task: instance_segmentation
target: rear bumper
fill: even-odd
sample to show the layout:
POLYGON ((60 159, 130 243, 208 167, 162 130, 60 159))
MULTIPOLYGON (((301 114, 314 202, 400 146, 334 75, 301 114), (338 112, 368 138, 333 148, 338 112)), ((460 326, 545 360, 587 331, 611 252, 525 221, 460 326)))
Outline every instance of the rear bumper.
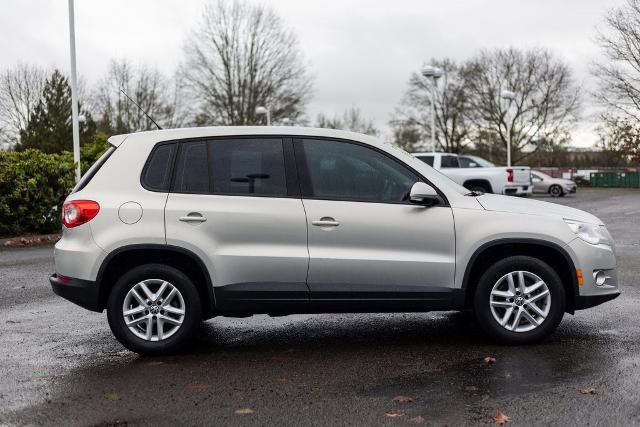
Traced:
POLYGON ((533 190, 533 186, 531 185, 522 185, 520 186, 506 186, 503 190, 503 194, 506 195, 514 195, 518 196, 525 195, 529 195, 531 194, 533 190))
POLYGON ((99 289, 96 282, 72 278, 69 282, 65 282, 61 281, 57 274, 52 274, 49 279, 54 293, 86 309, 93 311, 99 312, 103 311, 99 307, 99 289))
POLYGON ((576 296, 575 304, 574 309, 579 310, 585 309, 599 305, 603 303, 614 299, 620 296, 620 292, 619 291, 612 293, 608 294, 592 295, 586 295, 576 296))

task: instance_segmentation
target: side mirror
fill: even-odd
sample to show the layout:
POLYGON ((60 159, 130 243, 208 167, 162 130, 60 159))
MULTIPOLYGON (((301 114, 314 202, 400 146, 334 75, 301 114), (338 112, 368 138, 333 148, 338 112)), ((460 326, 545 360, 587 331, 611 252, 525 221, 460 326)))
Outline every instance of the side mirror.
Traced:
POLYGON ((413 184, 411 189, 409 198, 411 203, 426 206, 431 206, 436 204, 439 200, 439 196, 435 189, 431 186, 423 182, 417 182, 413 184))

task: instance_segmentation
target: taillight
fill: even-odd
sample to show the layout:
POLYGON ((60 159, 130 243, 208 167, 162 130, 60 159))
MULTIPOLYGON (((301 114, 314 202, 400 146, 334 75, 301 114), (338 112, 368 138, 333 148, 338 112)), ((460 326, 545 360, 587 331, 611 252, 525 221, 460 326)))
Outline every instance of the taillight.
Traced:
POLYGON ((513 169, 509 168, 505 170, 508 174, 508 182, 513 182, 514 178, 513 171, 513 169))
POLYGON ((62 223, 68 228, 75 227, 86 223, 92 219, 98 214, 100 207, 97 202, 89 200, 72 200, 74 201, 65 202, 63 206, 62 223))

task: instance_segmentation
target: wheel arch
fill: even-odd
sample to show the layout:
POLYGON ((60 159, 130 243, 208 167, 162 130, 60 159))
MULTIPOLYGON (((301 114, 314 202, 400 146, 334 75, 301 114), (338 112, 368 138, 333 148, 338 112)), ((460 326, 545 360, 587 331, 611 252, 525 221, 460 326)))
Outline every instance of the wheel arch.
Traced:
POLYGON ((564 248, 555 243, 543 240, 524 238, 508 238, 496 240, 486 243, 478 248, 471 257, 465 269, 462 283, 462 287, 465 291, 465 308, 473 307, 473 299, 477 282, 485 269, 483 267, 508 256, 522 255, 535 257, 545 262, 558 273, 565 289, 566 297, 566 312, 574 314, 576 297, 579 293, 575 265, 571 257, 564 248))
POLYGON ((102 263, 97 275, 96 282, 99 288, 98 308, 101 312, 106 306, 110 291, 119 277, 133 267, 148 263, 158 263, 174 267, 186 274, 194 284, 200 296, 202 307, 202 316, 206 319, 214 316, 215 298, 210 274, 201 258, 189 250, 177 246, 158 244, 135 244, 121 247, 109 253, 102 263))
POLYGON ((493 187, 489 179, 469 179, 465 181, 464 180, 463 186, 468 189, 470 185, 476 184, 481 185, 488 189, 490 193, 494 193, 493 187))

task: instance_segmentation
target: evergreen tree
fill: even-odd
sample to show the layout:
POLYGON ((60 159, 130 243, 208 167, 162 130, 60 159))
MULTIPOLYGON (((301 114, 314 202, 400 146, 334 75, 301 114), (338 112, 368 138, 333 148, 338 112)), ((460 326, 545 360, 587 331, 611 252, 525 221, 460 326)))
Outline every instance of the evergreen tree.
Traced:
MULTIPOLYGON (((73 144, 72 129, 71 90, 67 78, 57 69, 52 74, 46 81, 41 100, 35 108, 27 127, 20 132, 20 142, 15 149, 20 151, 29 148, 34 148, 46 153, 58 153, 64 151, 71 151, 73 144)), ((86 120, 80 124, 80 142, 83 144, 91 141, 96 130, 96 126, 89 112, 81 111, 86 120)))

